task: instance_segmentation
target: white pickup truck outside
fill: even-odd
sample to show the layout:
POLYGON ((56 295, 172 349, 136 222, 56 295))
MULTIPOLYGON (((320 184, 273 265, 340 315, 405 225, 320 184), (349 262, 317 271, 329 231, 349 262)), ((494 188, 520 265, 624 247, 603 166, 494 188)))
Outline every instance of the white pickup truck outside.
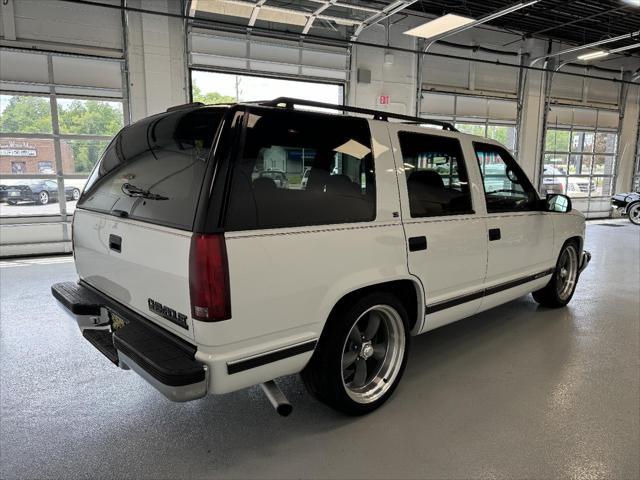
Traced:
POLYGON ((299 372, 314 396, 348 414, 364 414, 378 407, 391 395, 404 371, 411 337, 534 292, 534 299, 549 308, 567 305, 590 255, 583 251, 585 219, 562 194, 541 199, 510 153, 495 141, 460 133, 447 124, 417 119, 404 123, 390 121, 385 113, 370 112, 376 119, 293 109, 294 100, 286 99, 263 105, 185 106, 127 126, 112 142, 91 175, 74 215, 73 242, 79 284, 54 284, 52 293, 77 320, 86 338, 117 365, 133 369, 172 400, 183 401, 236 390, 299 372), (279 185, 261 171, 284 170, 291 181, 279 185), (416 123, 430 123, 441 129, 427 128, 416 123))

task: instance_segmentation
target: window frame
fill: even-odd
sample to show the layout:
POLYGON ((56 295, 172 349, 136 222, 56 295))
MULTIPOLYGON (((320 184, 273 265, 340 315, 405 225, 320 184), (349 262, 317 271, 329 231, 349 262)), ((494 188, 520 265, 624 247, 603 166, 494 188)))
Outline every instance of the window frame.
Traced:
POLYGON ((483 192, 487 214, 492 215, 496 214, 501 215, 505 213, 517 213, 536 212, 540 211, 540 203, 541 199, 539 194, 528 177, 518 163, 504 146, 473 140, 472 145, 476 159, 476 163, 480 174, 483 192), (517 176, 521 179, 521 183, 526 192, 527 188, 533 193, 535 198, 532 207, 527 209, 506 209, 498 211, 490 211, 489 203, 487 201, 487 197, 484 176, 477 153, 478 153, 478 146, 482 146, 492 148, 501 151, 500 156, 506 166, 515 172, 517 176), (506 156, 502 154, 504 152, 506 156))
POLYGON ((437 215, 414 215, 411 208, 411 198, 409 188, 408 176, 405 169, 403 177, 406 188, 409 213, 410 218, 415 219, 427 219, 467 215, 472 215, 476 213, 476 206, 474 202, 474 196, 471 187, 471 181, 469 173, 468 163, 464 152, 463 143, 460 138, 446 135, 439 135, 437 130, 429 131, 419 131, 399 129, 395 132, 400 154, 402 158, 403 167, 405 162, 400 135, 404 133, 419 136, 443 138, 456 142, 459 149, 460 159, 464 167, 467 179, 468 189, 468 194, 471 208, 468 211, 444 213, 437 215))

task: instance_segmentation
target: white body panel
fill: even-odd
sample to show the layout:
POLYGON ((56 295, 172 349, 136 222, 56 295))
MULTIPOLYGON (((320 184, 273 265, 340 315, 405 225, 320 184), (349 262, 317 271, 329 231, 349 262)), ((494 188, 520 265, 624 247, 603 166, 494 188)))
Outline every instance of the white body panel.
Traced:
POLYGON ((192 321, 190 317, 189 270, 189 253, 191 233, 178 230, 78 209, 74 217, 74 252, 77 272, 82 280, 119 302, 183 338, 194 340, 192 321), (150 298, 166 305, 187 316, 187 329, 180 326, 150 311, 148 305, 150 298), (121 253, 109 249, 109 235, 118 235, 122 240, 121 253))
POLYGON ((229 375, 228 363, 318 339, 335 304, 346 295, 361 288, 396 280, 410 280, 418 293, 417 320, 412 333, 418 334, 488 309, 546 285, 549 275, 515 287, 424 315, 430 305, 473 294, 489 287, 552 268, 566 238, 584 236, 584 218, 579 214, 535 213, 487 215, 481 177, 468 135, 370 120, 376 179, 376 220, 362 223, 235 232, 225 233, 230 283, 232 319, 211 323, 192 320, 189 291, 189 252, 192 233, 77 209, 74 224, 75 257, 79 278, 132 309, 197 346, 196 359, 208 366, 208 393, 224 393, 301 371, 312 356, 310 351, 229 375), (399 129, 450 136, 461 139, 471 186, 474 214, 412 220, 409 213, 407 187, 396 134, 399 129), (149 310, 147 302, 150 297, 188 316, 186 330, 149 310), (408 253, 407 239, 413 236, 427 236, 428 250, 408 253), (123 237, 122 252, 110 251, 108 241, 110 233, 123 237), (488 242, 487 230, 501 228, 502 241, 488 242))
POLYGON ((506 214, 489 214, 486 218, 487 230, 499 227, 502 239, 488 242, 488 259, 486 281, 487 286, 503 283, 548 269, 555 264, 556 257, 554 256, 553 243, 554 236, 552 214, 544 212, 521 212, 506 214))

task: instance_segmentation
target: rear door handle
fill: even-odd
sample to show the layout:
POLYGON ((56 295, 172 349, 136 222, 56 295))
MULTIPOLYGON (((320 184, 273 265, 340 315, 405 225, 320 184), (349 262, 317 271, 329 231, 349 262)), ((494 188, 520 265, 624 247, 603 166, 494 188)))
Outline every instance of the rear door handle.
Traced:
POLYGON ((427 240, 425 236, 419 236, 415 237, 410 237, 408 240, 409 247, 409 251, 415 251, 426 250, 427 248, 427 240))
POLYGON ((500 240, 501 238, 501 230, 498 228, 492 228, 494 229, 489 229, 489 240, 491 241, 500 240))
POLYGON ((122 238, 119 236, 112 234, 110 234, 109 239, 109 247, 110 249, 119 253, 121 252, 122 238))

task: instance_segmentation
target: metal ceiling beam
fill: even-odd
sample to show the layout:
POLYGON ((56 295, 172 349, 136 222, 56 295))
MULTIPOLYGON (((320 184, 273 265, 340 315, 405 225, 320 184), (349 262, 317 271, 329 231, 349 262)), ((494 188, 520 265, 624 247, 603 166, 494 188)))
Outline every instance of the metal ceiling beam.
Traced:
POLYGON ((540 30, 531 33, 531 35, 537 35, 551 31, 559 29, 572 25, 593 19, 606 14, 611 14, 629 7, 630 6, 622 6, 617 8, 600 12, 584 17, 578 18, 575 20, 557 25, 553 26, 540 30))
POLYGON ((320 6, 309 16, 301 34, 306 35, 312 27, 315 20, 323 11, 329 8, 337 3, 337 0, 327 0, 320 6))
POLYGON ((418 0, 397 0, 373 15, 364 20, 357 28, 351 37, 351 41, 356 41, 363 30, 401 11, 416 2, 418 0))
MULTIPOLYGON (((374 13, 380 12, 380 9, 369 7, 363 5, 346 3, 344 2, 337 1, 333 3, 337 7, 341 7, 356 10, 367 12, 374 13)), ((317 3, 326 3, 326 0, 309 0, 310 2, 317 3)))

